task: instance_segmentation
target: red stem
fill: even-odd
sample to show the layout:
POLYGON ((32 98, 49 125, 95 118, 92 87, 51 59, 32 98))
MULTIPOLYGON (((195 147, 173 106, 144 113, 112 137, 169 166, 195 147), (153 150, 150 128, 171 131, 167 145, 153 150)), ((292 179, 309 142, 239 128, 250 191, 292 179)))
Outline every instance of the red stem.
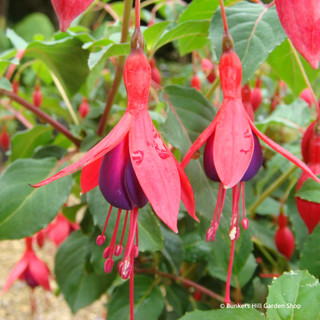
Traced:
MULTIPOLYGON (((130 288, 130 320, 134 320, 134 267, 133 268, 132 266, 132 270, 130 276, 130 284, 129 282, 130 288)), ((131 251, 131 256, 130 261, 131 259, 131 265, 134 266, 134 254, 134 250, 131 251)))
POLYGON ((44 112, 30 103, 13 92, 2 89, 0 89, 0 95, 1 93, 15 101, 29 110, 39 117, 41 119, 53 126, 56 130, 60 132, 64 135, 78 147, 80 146, 81 142, 78 138, 74 137, 70 131, 64 126, 44 112))
POLYGON ((227 34, 229 34, 227 19, 225 9, 223 0, 219 0, 221 9, 221 14, 223 22, 224 32, 227 34))
POLYGON ((196 283, 191 280, 172 274, 167 273, 154 269, 143 269, 137 268, 136 267, 135 272, 136 273, 155 274, 164 277, 169 278, 175 281, 178 281, 188 286, 190 286, 203 293, 209 296, 218 301, 223 302, 224 302, 224 297, 196 283))
POLYGON ((135 0, 135 28, 138 29, 140 28, 140 0, 135 0))
POLYGON ((32 246, 32 237, 26 237, 25 240, 26 247, 26 251, 33 251, 32 246))

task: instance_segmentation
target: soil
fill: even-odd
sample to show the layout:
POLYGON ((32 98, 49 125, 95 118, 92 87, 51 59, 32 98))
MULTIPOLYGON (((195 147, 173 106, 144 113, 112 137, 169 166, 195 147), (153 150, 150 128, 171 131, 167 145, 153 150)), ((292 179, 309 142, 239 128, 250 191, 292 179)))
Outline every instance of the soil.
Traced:
MULTIPOLYGON (((53 292, 46 291, 41 287, 37 287, 32 291, 25 282, 17 280, 5 294, 0 294, 0 320, 99 320, 106 319, 106 310, 104 306, 106 302, 106 297, 102 295, 101 299, 89 306, 80 310, 74 315, 63 298, 62 294, 55 296, 54 292, 56 291, 57 285, 51 273, 50 285, 53 292), (34 312, 32 312, 31 303, 32 296, 36 307, 34 312)), ((17 261, 22 257, 25 247, 24 240, 13 240, 11 241, 0 241, 0 292, 1 292, 8 274, 17 261)), ((35 249, 36 253, 49 267, 52 273, 53 267, 53 262, 56 249, 54 245, 47 240, 44 246, 41 250, 35 249)))

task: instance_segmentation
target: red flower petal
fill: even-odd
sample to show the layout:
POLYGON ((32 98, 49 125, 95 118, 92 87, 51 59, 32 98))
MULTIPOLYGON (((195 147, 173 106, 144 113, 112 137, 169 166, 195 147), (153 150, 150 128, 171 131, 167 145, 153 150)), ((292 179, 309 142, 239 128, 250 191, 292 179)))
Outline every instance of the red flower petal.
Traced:
POLYGON ((100 158, 91 163, 82 169, 80 182, 81 184, 81 189, 83 194, 98 186, 99 182, 99 175, 101 163, 104 157, 100 157, 100 158))
POLYGON ((56 13, 58 17, 61 31, 65 32, 68 28, 73 20, 79 15, 87 9, 94 0, 51 0, 53 6, 56 13))
POLYGON ((214 162, 218 176, 225 187, 230 188, 236 185, 241 179, 245 173, 250 163, 253 154, 254 144, 252 132, 247 118, 247 114, 240 99, 225 99, 221 107, 221 112, 219 115, 217 126, 215 132, 215 137, 213 153, 214 162))
POLYGON ((180 178, 181 186, 181 199, 187 211, 191 217, 198 221, 200 221, 199 220, 196 215, 195 210, 195 202, 193 190, 190 182, 186 174, 177 160, 173 157, 176 163, 176 164, 180 178))
POLYGON ((92 163, 103 156, 112 149, 123 139, 130 129, 132 120, 132 115, 128 112, 126 112, 119 122, 107 136, 95 146, 91 149, 79 160, 73 164, 70 165, 51 177, 43 181, 31 186, 36 188, 45 185, 65 176, 73 173, 92 163))
POLYGON ((21 276, 28 266, 29 262, 28 258, 29 254, 27 252, 18 263, 13 267, 8 276, 3 288, 2 293, 4 294, 19 277, 21 276))
POLYGON ((35 280, 40 285, 45 289, 49 291, 51 290, 49 283, 49 272, 48 268, 45 263, 38 258, 32 251, 32 255, 31 256, 29 268, 30 272, 35 280))
POLYGON ((138 180, 145 194, 158 217, 170 228, 177 233, 177 220, 179 209, 181 193, 181 189, 180 180, 176 164, 168 150, 161 139, 159 134, 153 125, 150 117, 147 111, 142 111, 136 114, 133 127, 129 134, 129 150, 132 164, 138 180))
POLYGON ((286 33, 294 46, 309 63, 313 69, 317 69, 319 65, 320 55, 320 13, 319 0, 308 0, 310 1, 302 0, 276 0, 275 3, 280 21, 286 33))
POLYGON ((320 183, 320 180, 305 163, 296 157, 288 151, 273 141, 262 133, 257 129, 252 121, 248 118, 252 131, 263 141, 267 144, 273 149, 277 152, 281 154, 286 158, 297 166, 305 172, 309 174, 313 179, 319 183, 320 183))
POLYGON ((213 133, 215 129, 217 124, 217 120, 221 110, 220 108, 214 119, 206 129, 201 133, 188 150, 186 154, 181 163, 181 167, 184 168, 187 166, 192 157, 194 153, 202 147, 202 146, 212 134, 213 133))

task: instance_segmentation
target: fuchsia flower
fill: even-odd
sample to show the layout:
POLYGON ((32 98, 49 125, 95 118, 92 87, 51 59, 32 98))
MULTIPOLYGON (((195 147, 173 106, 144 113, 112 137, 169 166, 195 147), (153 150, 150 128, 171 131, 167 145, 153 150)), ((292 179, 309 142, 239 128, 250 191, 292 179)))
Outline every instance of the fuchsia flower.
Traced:
POLYGON ((240 234, 239 222, 240 218, 239 211, 239 204, 241 192, 243 196, 243 217, 241 223, 244 229, 248 229, 248 220, 245 216, 244 185, 244 181, 250 180, 258 171, 261 165, 263 160, 261 148, 258 137, 272 148, 287 158, 303 170, 314 179, 319 182, 320 181, 314 174, 302 161, 297 158, 263 134, 256 128, 250 116, 246 111, 241 100, 241 91, 242 69, 240 60, 233 48, 232 40, 230 36, 225 34, 223 38, 223 52, 220 61, 219 67, 221 83, 221 87, 223 92, 223 102, 213 121, 196 140, 190 148, 184 158, 181 164, 184 169, 195 152, 206 142, 204 153, 204 168, 206 173, 211 180, 220 182, 216 208, 212 222, 210 227, 207 231, 206 237, 207 241, 214 241, 224 203, 227 188, 233 188, 233 200, 231 224, 229 235, 231 242, 231 248, 225 299, 226 303, 230 303, 230 285, 235 243, 240 234))
POLYGON ((15 265, 9 274, 3 289, 2 293, 5 293, 18 278, 23 281, 24 281, 32 288, 38 286, 42 286, 46 290, 50 290, 49 279, 49 270, 45 263, 38 258, 34 252, 32 248, 32 238, 25 238, 26 246, 26 250, 23 256, 19 262, 15 265))
POLYGON ((129 233, 123 261, 118 266, 120 275, 124 278, 128 277, 132 269, 132 255, 137 256, 137 241, 134 247, 135 234, 137 240, 137 226, 138 208, 142 207, 149 201, 155 212, 164 223, 175 232, 177 232, 177 221, 180 203, 181 199, 190 215, 196 220, 193 191, 190 183, 182 168, 163 142, 152 122, 148 112, 148 97, 151 79, 151 72, 149 63, 142 50, 143 46, 138 44, 137 48, 132 50, 126 61, 124 68, 124 81, 128 96, 127 109, 121 120, 103 140, 90 150, 77 162, 68 166, 53 176, 33 186, 39 187, 82 169, 81 180, 81 188, 84 193, 99 185, 102 194, 111 205, 102 235, 97 238, 97 244, 102 245, 105 240, 105 232, 111 211, 112 206, 119 208, 117 220, 110 246, 105 251, 105 272, 111 271, 113 264, 113 254, 121 254, 123 235, 120 243, 115 249, 115 243, 121 210, 127 210, 124 231, 130 210, 130 218, 129 233))
POLYGON ((49 238, 57 247, 68 237, 70 233, 80 228, 78 224, 70 222, 62 213, 58 213, 56 219, 47 226, 46 231, 49 238))
POLYGON ((64 32, 68 29, 72 21, 83 12, 87 9, 94 0, 51 0, 54 9, 58 17, 61 31, 64 32))

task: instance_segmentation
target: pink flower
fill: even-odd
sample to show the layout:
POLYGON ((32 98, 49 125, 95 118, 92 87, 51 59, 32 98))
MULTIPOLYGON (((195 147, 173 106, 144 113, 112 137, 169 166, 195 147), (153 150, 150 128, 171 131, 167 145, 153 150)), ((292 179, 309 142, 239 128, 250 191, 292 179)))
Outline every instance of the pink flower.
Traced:
MULTIPOLYGON (((68 166, 53 176, 33 186, 38 187, 42 186, 76 171, 82 169, 81 180, 81 188, 84 193, 99 185, 101 191, 106 200, 113 206, 119 208, 117 220, 110 246, 106 248, 104 256, 106 260, 105 265, 105 271, 109 272, 113 265, 113 254, 122 252, 122 239, 116 250, 115 244, 121 210, 127 210, 126 223, 130 211, 129 233, 124 258, 118 267, 120 275, 124 278, 128 277, 132 269, 132 256, 137 254, 137 225, 138 209, 144 206, 149 201, 155 212, 164 223, 175 232, 177 232, 177 221, 181 199, 190 215, 196 220, 193 192, 189 180, 180 165, 165 145, 153 124, 148 112, 148 97, 151 79, 150 64, 138 45, 138 48, 132 50, 126 61, 124 68, 124 82, 127 90, 128 98, 127 110, 121 120, 103 140, 90 150, 77 162, 68 166), (136 245, 133 244, 136 235, 136 245)), ((111 211, 111 206, 102 235, 97 238, 97 244, 102 245, 105 240, 105 232, 111 211)))
POLYGON ((15 265, 9 274, 4 286, 2 293, 5 293, 18 278, 23 281, 24 281, 32 288, 38 286, 42 286, 46 290, 50 290, 49 279, 49 270, 45 263, 38 258, 34 252, 32 248, 32 238, 25 238, 26 246, 26 250, 23 256, 19 262, 15 265))
POLYGON ((241 100, 241 91, 242 69, 240 60, 233 48, 232 40, 229 35, 225 35, 223 39, 223 52, 220 61, 219 67, 222 91, 223 91, 223 102, 216 116, 212 122, 196 140, 190 148, 184 158, 181 164, 184 169, 195 152, 206 142, 204 153, 204 168, 208 177, 214 181, 220 182, 220 184, 216 207, 211 225, 207 232, 206 237, 207 241, 214 241, 224 203, 227 188, 233 188, 233 198, 232 215, 229 236, 231 240, 231 248, 225 299, 226 303, 230 303, 230 285, 235 243, 240 234, 239 222, 240 218, 239 207, 240 198, 242 192, 243 208, 243 217, 241 223, 244 229, 248 229, 248 220, 245 216, 244 186, 244 182, 251 179, 258 171, 263 161, 262 153, 260 143, 258 137, 276 151, 280 153, 298 166, 319 183, 320 181, 308 167, 300 160, 260 132, 255 126, 250 116, 246 111, 241 100))

